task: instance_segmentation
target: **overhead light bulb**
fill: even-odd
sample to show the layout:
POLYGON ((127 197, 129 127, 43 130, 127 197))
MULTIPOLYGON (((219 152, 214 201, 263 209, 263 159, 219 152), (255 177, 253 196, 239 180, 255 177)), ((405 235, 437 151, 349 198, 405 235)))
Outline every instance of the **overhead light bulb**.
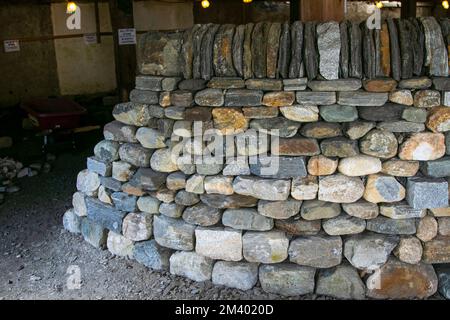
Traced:
POLYGON ((68 1, 66 10, 67 14, 71 14, 75 12, 77 10, 77 6, 75 2, 69 2, 68 1))
POLYGON ((449 9, 450 6, 448 1, 446 0, 444 1, 442 1, 442 5, 444 9, 449 9))
POLYGON ((254 0, 243 0, 244 3, 250 3, 254 0))
POLYGON ((383 8, 383 3, 380 1, 376 1, 376 3, 375 3, 377 8, 379 9, 383 8))
POLYGON ((207 8, 210 6, 210 2, 207 0, 202 0, 201 3, 202 7, 206 9, 207 8))

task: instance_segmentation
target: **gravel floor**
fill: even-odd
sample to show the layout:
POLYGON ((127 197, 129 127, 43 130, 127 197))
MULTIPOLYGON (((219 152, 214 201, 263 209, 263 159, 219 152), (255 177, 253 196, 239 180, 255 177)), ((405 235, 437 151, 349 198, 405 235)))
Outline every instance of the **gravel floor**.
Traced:
MULTIPOLYGON (((279 299, 279 296, 264 293, 259 286, 247 292, 215 286, 210 282, 198 283, 162 272, 152 271, 134 261, 113 256, 109 252, 96 249, 85 242, 80 235, 72 235, 62 228, 62 215, 71 205, 71 198, 75 188, 76 174, 85 167, 85 159, 92 152, 88 150, 75 154, 61 154, 53 165, 53 169, 50 173, 31 178, 25 178, 20 181, 21 191, 12 195, 8 195, 5 203, 0 206, 0 293, 0 299, 279 299), (67 286, 68 268, 74 265, 80 267, 82 283, 81 288, 69 290, 67 286)), ((322 299, 312 295, 296 298, 305 299, 322 299)))

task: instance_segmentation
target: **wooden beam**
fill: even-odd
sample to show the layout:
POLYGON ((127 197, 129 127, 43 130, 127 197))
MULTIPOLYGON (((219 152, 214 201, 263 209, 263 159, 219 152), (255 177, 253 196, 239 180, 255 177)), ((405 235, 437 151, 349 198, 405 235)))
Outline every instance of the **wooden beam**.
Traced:
POLYGON ((99 0, 95 0, 94 6, 95 12, 96 31, 96 33, 97 43, 101 43, 101 34, 100 25, 99 8, 99 0))
POLYGON ((336 21, 341 22, 345 17, 345 10, 344 6, 345 2, 344 0, 300 0, 300 20, 304 22, 311 21, 325 22, 328 21, 336 21))
POLYGON ((132 0, 109 0, 109 7, 111 20, 112 32, 114 43, 115 65, 116 72, 117 90, 121 101, 128 101, 130 91, 134 88, 137 62, 136 61, 136 45, 125 45, 119 46, 118 33, 118 29, 134 28, 132 4, 132 0))
POLYGON ((413 17, 415 18, 416 16, 417 0, 401 0, 401 18, 404 19, 408 18, 413 17))

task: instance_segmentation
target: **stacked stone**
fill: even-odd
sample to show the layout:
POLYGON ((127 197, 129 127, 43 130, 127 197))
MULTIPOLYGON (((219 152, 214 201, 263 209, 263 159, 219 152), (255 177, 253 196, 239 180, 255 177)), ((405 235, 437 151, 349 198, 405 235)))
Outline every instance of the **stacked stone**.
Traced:
POLYGON ((140 72, 128 103, 117 104, 113 112, 115 120, 104 127, 104 139, 94 148, 94 156, 87 160, 87 169, 79 173, 72 208, 64 216, 64 225, 69 231, 81 233, 88 242, 97 247, 107 247, 113 254, 132 258, 152 269, 165 270, 198 281, 212 280, 215 284, 246 290, 258 284, 267 292, 290 296, 313 293, 340 298, 426 298, 438 291, 438 272, 441 293, 448 297, 450 250, 450 218, 448 178, 450 174, 450 122, 448 64, 442 64, 441 48, 448 63, 446 44, 430 40, 443 39, 441 28, 433 17, 419 20, 388 21, 380 31, 368 30, 352 23, 294 24, 261 23, 242 26, 197 25, 184 32, 152 32, 144 36, 140 51, 140 72), (175 152, 181 145, 188 148, 190 157, 200 159, 213 149, 223 151, 223 164, 209 161, 187 163, 175 152), (218 148, 212 140, 195 141, 196 127, 201 124, 200 134, 209 128, 226 137, 226 145, 218 148), (414 33, 416 42, 402 45, 404 29, 414 33), (274 160, 280 164, 275 173, 265 170, 274 160), (266 133, 277 139, 262 139, 254 131, 266 133), (250 140, 243 148, 237 141, 250 140))

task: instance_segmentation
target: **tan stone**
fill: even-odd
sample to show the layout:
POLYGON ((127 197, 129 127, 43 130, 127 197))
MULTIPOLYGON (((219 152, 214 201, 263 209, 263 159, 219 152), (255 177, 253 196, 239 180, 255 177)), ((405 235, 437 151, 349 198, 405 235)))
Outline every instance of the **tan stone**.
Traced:
POLYGON ((363 155, 360 155, 341 159, 339 163, 338 170, 339 172, 348 176, 363 176, 380 172, 382 168, 381 162, 379 158, 363 155))
POLYGON ((244 116, 240 110, 232 108, 214 108, 212 113, 214 120, 214 127, 219 130, 222 134, 227 135, 233 134, 240 133, 244 131, 248 128, 248 119, 244 117, 244 116))
POLYGON ((435 217, 449 217, 450 215, 450 207, 445 207, 447 208, 434 208, 430 209, 430 210, 435 217))
POLYGON ((433 264, 446 263, 450 263, 450 237, 438 236, 432 240, 424 243, 423 248, 423 262, 433 264))
POLYGON ((441 102, 441 99, 439 91, 433 90, 418 90, 414 95, 414 105, 415 107, 428 108, 439 106, 441 102))
POLYGON ((442 217, 438 218, 438 231, 441 236, 450 236, 450 217, 442 217))
POLYGON ((349 215, 363 219, 367 219, 367 220, 376 218, 379 214, 379 209, 378 205, 364 200, 360 200, 356 202, 355 203, 343 204, 342 205, 343 210, 349 215))
POLYGON ((420 239, 421 241, 426 242, 430 241, 436 237, 437 235, 438 229, 438 225, 437 220, 433 217, 428 215, 421 219, 417 222, 416 235, 416 237, 420 239))
POLYGON ((389 261, 368 278, 366 283, 367 289, 367 296, 380 299, 398 299, 425 298, 434 294, 437 290, 438 280, 435 272, 432 266, 421 263, 414 265, 402 262, 392 257, 389 261))
POLYGON ((142 196, 146 193, 142 189, 136 186, 132 183, 126 183, 122 185, 122 191, 128 194, 136 196, 142 196))
POLYGON ((102 184, 99 188, 98 193, 98 198, 101 202, 112 205, 113 203, 112 199, 111 198, 110 194, 102 184))
POLYGON ((165 107, 169 107, 171 104, 171 97, 170 92, 162 92, 160 93, 159 102, 160 106, 165 107))
POLYGON ((426 124, 427 128, 434 132, 446 132, 450 130, 450 108, 448 107, 434 107, 429 114, 426 124))
POLYGON ((423 133, 415 133, 400 146, 399 158, 403 160, 413 160, 426 161, 439 159, 445 155, 445 138, 443 134, 439 133, 421 132, 423 133))
POLYGON ((362 181, 359 177, 350 177, 340 174, 336 174, 336 175, 321 177, 319 181, 319 188, 318 199, 323 201, 327 201, 337 203, 350 203, 355 202, 363 196, 364 192, 364 185, 362 181))
POLYGON ((412 264, 416 264, 420 262, 422 255, 423 250, 421 243, 419 239, 413 236, 407 236, 400 239, 398 246, 394 250, 394 255, 404 262, 412 264))
POLYGON ((394 159, 386 161, 382 164, 382 173, 393 176, 404 177, 410 177, 415 176, 419 169, 420 163, 417 161, 409 161, 394 159))
POLYGON ((291 189, 291 195, 294 199, 299 200, 311 200, 316 198, 318 190, 318 181, 316 176, 309 176, 301 178, 299 177, 293 179, 291 189))
POLYGON ((322 176, 329 175, 333 174, 336 170, 338 166, 338 160, 329 158, 322 155, 316 155, 318 156, 314 156, 309 159, 307 169, 308 169, 308 173, 315 176, 322 176))
POLYGON ((234 193, 232 185, 233 177, 221 176, 206 176, 204 182, 204 188, 206 193, 211 194, 215 194, 230 195, 234 193))
POLYGON ((397 82, 393 79, 369 79, 363 81, 363 85, 365 90, 371 92, 389 92, 395 89, 397 85, 397 82))
POLYGON ((374 203, 389 202, 396 202, 400 201, 404 199, 406 194, 405 188, 393 177, 376 174, 370 175, 367 179, 364 195, 364 199, 368 201, 374 203))
POLYGON ((392 91, 389 95, 389 101, 395 103, 404 105, 411 106, 413 105, 414 101, 411 91, 406 89, 400 89, 402 90, 398 90, 392 91))
POLYGON ((272 92, 266 93, 263 97, 262 104, 266 106, 273 107, 278 107, 289 106, 293 104, 295 100, 295 92, 283 91, 278 91, 276 92, 272 92))
POLYGON ((130 213, 124 218, 123 223, 123 235, 128 239, 135 241, 141 241, 150 239, 152 232, 152 224, 153 218, 152 214, 146 213, 130 213))
POLYGON ((390 76, 391 72, 390 48, 390 37, 388 27, 386 22, 384 22, 381 27, 380 36, 380 58, 381 68, 383 75, 388 76, 390 76))

